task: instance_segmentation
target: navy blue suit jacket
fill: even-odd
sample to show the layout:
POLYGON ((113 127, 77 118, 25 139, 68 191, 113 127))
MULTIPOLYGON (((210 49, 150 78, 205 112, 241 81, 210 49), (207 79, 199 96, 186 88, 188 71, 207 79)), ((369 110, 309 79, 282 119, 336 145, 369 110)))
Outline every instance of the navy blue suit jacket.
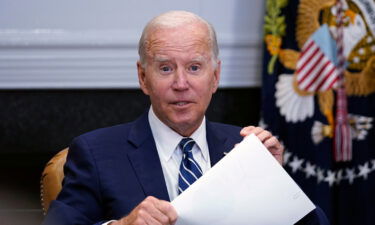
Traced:
MULTIPOLYGON (((96 130, 77 137, 71 144, 64 170, 65 174, 62 190, 56 200, 52 202, 43 224, 48 225, 67 225, 100 224, 112 219, 118 219, 126 215, 149 195, 157 198, 169 201, 168 193, 153 136, 149 125, 147 113, 145 113, 134 122, 96 130)), ((210 155, 211 165, 217 163, 223 156, 225 152, 229 151, 242 140, 239 127, 206 121, 207 139, 210 155)), ((317 209, 308 215, 302 224, 324 224, 325 215, 317 209)))

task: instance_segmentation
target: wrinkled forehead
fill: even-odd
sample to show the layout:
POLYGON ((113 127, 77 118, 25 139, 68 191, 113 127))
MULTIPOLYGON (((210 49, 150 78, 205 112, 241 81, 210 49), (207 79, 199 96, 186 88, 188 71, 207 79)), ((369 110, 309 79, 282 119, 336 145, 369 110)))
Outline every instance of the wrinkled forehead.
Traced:
POLYGON ((211 48, 212 44, 210 38, 208 34, 208 28, 196 25, 188 25, 175 28, 170 28, 154 29, 150 34, 146 42, 146 51, 147 57, 153 58, 157 56, 159 57, 164 55, 175 54, 188 54, 195 57, 201 57, 199 56, 210 58, 212 57, 212 50, 211 48))
POLYGON ((177 60, 183 60, 183 62, 188 63, 199 63, 204 64, 209 62, 210 58, 206 56, 199 54, 194 54, 190 55, 188 54, 182 55, 178 55, 176 58, 175 55, 165 55, 161 54, 161 55, 156 54, 152 57, 150 57, 150 59, 153 63, 160 64, 174 62, 177 60))

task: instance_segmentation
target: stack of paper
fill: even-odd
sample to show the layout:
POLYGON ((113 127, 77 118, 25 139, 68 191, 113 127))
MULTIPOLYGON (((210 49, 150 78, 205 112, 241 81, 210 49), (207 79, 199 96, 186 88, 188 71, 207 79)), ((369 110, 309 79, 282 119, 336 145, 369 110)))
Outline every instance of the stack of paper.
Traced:
POLYGON ((269 225, 286 225, 293 224, 315 208, 313 204, 282 167, 269 152, 255 135, 248 136, 220 161, 172 202, 179 216, 176 225, 269 225))

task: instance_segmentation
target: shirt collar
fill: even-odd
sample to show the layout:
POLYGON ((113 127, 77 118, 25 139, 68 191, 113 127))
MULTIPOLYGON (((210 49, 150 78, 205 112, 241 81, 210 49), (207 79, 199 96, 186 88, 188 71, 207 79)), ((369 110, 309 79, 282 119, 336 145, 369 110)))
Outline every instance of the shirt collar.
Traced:
MULTIPOLYGON (((177 146, 183 137, 179 134, 166 125, 161 121, 159 119, 155 114, 151 106, 148 115, 148 117, 152 133, 157 146, 160 146, 161 149, 157 149, 162 158, 166 161, 170 160, 177 146)), ((206 137, 206 121, 204 116, 201 124, 195 132, 190 136, 196 143, 202 154, 205 161, 208 161, 209 154, 208 149, 206 137)))

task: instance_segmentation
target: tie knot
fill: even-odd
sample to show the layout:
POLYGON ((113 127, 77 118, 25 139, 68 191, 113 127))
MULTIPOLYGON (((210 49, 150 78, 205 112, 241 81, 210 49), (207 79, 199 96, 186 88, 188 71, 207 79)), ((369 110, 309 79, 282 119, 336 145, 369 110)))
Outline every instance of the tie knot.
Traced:
POLYGON ((191 138, 184 138, 180 141, 179 145, 182 150, 183 153, 185 154, 189 152, 191 152, 193 145, 194 147, 195 141, 191 138))

